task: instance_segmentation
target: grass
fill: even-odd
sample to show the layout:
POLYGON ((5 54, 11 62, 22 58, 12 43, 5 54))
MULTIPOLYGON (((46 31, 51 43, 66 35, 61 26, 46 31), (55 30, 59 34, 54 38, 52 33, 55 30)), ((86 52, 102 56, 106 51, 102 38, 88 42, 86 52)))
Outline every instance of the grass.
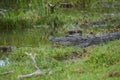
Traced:
POLYGON ((119 75, 118 77, 114 76, 112 77, 108 76, 113 72, 117 72, 120 73, 119 56, 120 50, 118 49, 120 44, 120 43, 119 39, 118 41, 114 41, 107 44, 102 45, 94 47, 95 48, 91 47, 86 48, 87 52, 91 53, 90 54, 85 56, 82 58, 77 58, 77 60, 75 62, 70 59, 72 58, 68 57, 67 60, 63 60, 65 61, 58 60, 53 57, 57 56, 61 56, 61 58, 74 52, 79 52, 79 54, 83 54, 83 49, 79 48, 71 47, 62 47, 58 48, 49 46, 50 45, 38 48, 33 48, 29 47, 25 48, 26 47, 21 48, 17 48, 17 52, 16 50, 15 54, 8 54, 8 56, 10 59, 12 63, 8 66, 0 68, 0 73, 5 72, 10 70, 14 70, 15 72, 12 74, 5 75, 1 75, 0 79, 3 80, 7 80, 9 76, 9 80, 15 80, 19 74, 26 74, 31 73, 35 70, 32 64, 32 63, 31 59, 27 56, 26 57, 25 52, 36 53, 37 55, 37 56, 36 60, 39 67, 40 68, 44 71, 48 71, 51 70, 53 71, 53 75, 35 76, 31 78, 25 79, 23 80, 35 80, 39 79, 46 80, 61 80, 59 79, 66 80, 70 80, 68 79, 74 80, 72 79, 81 80, 79 79, 84 80, 117 80, 119 79, 119 75))
MULTIPOLYGON (((97 13, 96 14, 92 14, 93 11, 89 9, 91 11, 87 11, 87 12, 83 10, 81 12, 81 9, 74 9, 74 7, 71 11, 71 9, 64 9, 56 8, 55 12, 54 14, 46 13, 46 11, 43 5, 43 3, 39 4, 41 3, 35 1, 35 3, 34 1, 31 8, 27 7, 29 8, 24 8, 25 4, 23 5, 24 6, 16 9, 14 9, 14 8, 5 13, 4 12, 4 17, 2 16, 0 16, 0 27, 1 25, 0 29, 1 31, 4 30, 21 29, 27 28, 30 27, 30 29, 33 25, 37 25, 46 24, 52 27, 56 26, 58 27, 64 25, 62 24, 70 23, 68 24, 79 23, 84 24, 86 21, 89 22, 103 19, 104 18, 108 16, 102 16, 104 15, 100 14, 102 12, 97 11, 97 13), (39 7, 36 6, 41 6, 39 7), (100 16, 98 17, 95 16, 100 16), (72 13, 73 12, 75 13, 72 13), (66 15, 67 14, 69 15, 66 15), (74 15, 75 14, 77 15, 74 15)), ((27 6, 28 5, 29 1, 28 2, 28 3, 26 2, 27 6)), ((21 3, 20 6, 22 3, 21 1, 21 3)), ((97 10, 99 9, 94 9, 97 10)), ((107 12, 106 9, 105 11, 107 12)), ((94 12, 96 12, 95 10, 94 12)), ((19 0, 18 1, 19 3, 19 0)))
MULTIPOLYGON (((75 24, 76 23, 85 24, 87 20, 88 23, 96 21, 100 21, 104 19, 105 18, 110 17, 112 16, 103 16, 103 14, 102 13, 98 13, 94 14, 91 12, 81 12, 79 9, 75 10, 66 9, 66 10, 60 9, 62 10, 59 10, 54 14, 47 16, 41 16, 39 12, 37 14, 36 10, 30 11, 23 13, 21 10, 19 14, 9 13, 13 16, 9 17, 8 15, 4 20, 4 18, 0 18, 1 22, 6 23, 10 23, 8 24, 4 24, 6 27, 10 26, 14 27, 18 26, 19 27, 15 30, 1 31, 0 34, 0 45, 3 46, 10 45, 8 46, 13 46, 13 51, 10 53, 0 53, 0 57, 3 59, 7 57, 10 59, 11 64, 4 67, 0 67, 0 80, 17 80, 18 75, 31 73, 35 71, 35 69, 30 58, 26 55, 25 56, 25 52, 32 53, 36 53, 37 54, 36 61, 38 65, 38 67, 43 71, 47 71, 45 72, 51 71, 54 73, 51 75, 34 76, 30 78, 26 78, 22 80, 40 80, 38 79, 45 80, 119 80, 120 78, 120 48, 119 50, 120 45, 120 41, 118 40, 110 42, 106 44, 96 45, 98 46, 93 46, 85 48, 73 47, 59 46, 51 44, 48 39, 52 36, 53 37, 64 36, 69 28, 74 28, 75 24), (2 73, 6 72, 14 69, 14 73, 12 74, 3 75, 2 73), (31 28, 23 29, 18 29, 19 28, 24 25, 25 24, 26 27, 30 27, 31 28), (21 23, 21 22, 25 22, 25 23, 21 23), (57 24, 57 26, 54 25, 57 24), (15 17, 13 18, 10 17, 15 17)), ((93 28, 83 29, 84 34, 90 34, 88 33, 93 32, 97 35, 98 33, 98 35, 111 32, 116 30, 120 31, 120 29, 114 27, 110 25, 103 29, 98 27, 98 28, 91 29, 93 28)), ((115 15, 113 18, 118 19, 115 17, 120 15, 115 15)), ((116 25, 120 22, 118 21, 116 25)))

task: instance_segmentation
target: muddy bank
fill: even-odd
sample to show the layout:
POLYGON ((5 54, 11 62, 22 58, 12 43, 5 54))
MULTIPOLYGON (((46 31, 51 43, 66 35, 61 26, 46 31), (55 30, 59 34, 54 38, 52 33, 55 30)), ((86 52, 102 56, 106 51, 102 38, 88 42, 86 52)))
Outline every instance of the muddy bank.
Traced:
POLYGON ((95 45, 106 43, 110 41, 111 41, 115 40, 120 39, 120 32, 113 32, 115 33, 110 33, 98 36, 94 37, 85 36, 75 35, 71 35, 64 37, 52 38, 49 40, 53 43, 61 45, 70 46, 74 46, 85 47, 95 45))
POLYGON ((106 18, 108 19, 104 19, 100 21, 97 21, 84 24, 80 24, 79 27, 82 28, 91 28, 100 27, 104 27, 110 25, 115 25, 115 22, 116 24, 118 20, 110 18, 106 18))

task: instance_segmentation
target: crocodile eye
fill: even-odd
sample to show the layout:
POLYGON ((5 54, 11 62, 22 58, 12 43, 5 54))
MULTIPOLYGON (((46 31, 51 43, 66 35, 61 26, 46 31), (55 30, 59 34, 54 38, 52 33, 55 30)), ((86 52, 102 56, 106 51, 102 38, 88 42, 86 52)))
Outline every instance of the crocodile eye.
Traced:
POLYGON ((87 41, 87 39, 84 39, 84 41, 87 41))
POLYGON ((83 40, 85 39, 80 39, 83 40))

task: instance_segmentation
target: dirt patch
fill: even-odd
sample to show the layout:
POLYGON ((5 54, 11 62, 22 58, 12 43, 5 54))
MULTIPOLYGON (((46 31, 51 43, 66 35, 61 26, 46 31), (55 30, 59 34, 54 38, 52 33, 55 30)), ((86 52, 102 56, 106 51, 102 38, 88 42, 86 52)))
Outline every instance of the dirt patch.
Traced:
POLYGON ((82 24, 79 25, 80 28, 93 28, 101 26, 106 26, 106 24, 113 24, 117 22, 117 20, 112 18, 107 18, 100 21, 90 22, 88 22, 86 24, 86 22, 82 24))
POLYGON ((85 49, 84 48, 81 54, 76 52, 72 52, 72 54, 70 56, 73 58, 82 58, 87 56, 91 53, 87 50, 85 49))
POLYGON ((75 73, 83 74, 87 72, 88 71, 82 70, 78 70, 74 72, 77 72, 75 73))
POLYGON ((12 50, 11 46, 0 46, 0 52, 4 53, 8 52, 11 52, 12 50))
POLYGON ((63 61, 76 60, 81 58, 81 59, 89 55, 90 53, 88 50, 84 49, 82 50, 84 51, 78 52, 72 52, 69 54, 67 54, 62 56, 56 55, 58 56, 53 56, 53 58, 59 61, 63 61))
POLYGON ((55 60, 59 61, 63 61, 68 59, 68 55, 62 55, 64 56, 60 55, 61 56, 57 55, 56 56, 52 56, 55 60))
POLYGON ((88 70, 84 70, 80 69, 81 70, 77 70, 74 72, 81 74, 92 72, 93 71, 88 70))
POLYGON ((115 63, 120 63, 120 59, 119 59, 115 61, 117 62, 115 63))
POLYGON ((113 72, 109 73, 108 77, 120 77, 120 72, 114 71, 116 72, 113 72))

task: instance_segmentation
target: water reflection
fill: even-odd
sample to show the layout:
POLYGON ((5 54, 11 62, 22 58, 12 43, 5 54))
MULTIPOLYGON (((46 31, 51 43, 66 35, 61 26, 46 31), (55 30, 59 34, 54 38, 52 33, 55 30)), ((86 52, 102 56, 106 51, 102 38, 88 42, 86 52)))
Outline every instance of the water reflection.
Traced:
POLYGON ((10 64, 9 58, 4 59, 6 60, 0 60, 0 67, 2 67, 6 66, 10 64))

